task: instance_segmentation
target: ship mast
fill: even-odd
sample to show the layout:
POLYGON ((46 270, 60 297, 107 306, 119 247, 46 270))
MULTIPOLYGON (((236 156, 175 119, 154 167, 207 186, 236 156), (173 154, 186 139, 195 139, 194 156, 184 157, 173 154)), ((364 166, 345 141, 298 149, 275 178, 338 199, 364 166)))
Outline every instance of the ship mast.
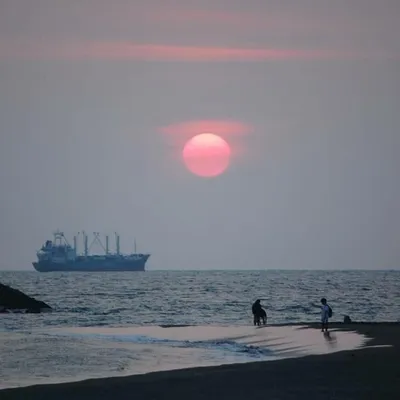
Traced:
POLYGON ((85 232, 86 231, 82 231, 83 238, 84 242, 84 254, 86 258, 88 255, 88 237, 85 232))
POLYGON ((77 242, 77 235, 79 235, 79 231, 78 234, 73 237, 74 247, 75 254, 77 254, 78 249, 77 242))
POLYGON ((116 251, 117 255, 120 255, 120 238, 118 234, 116 233, 118 232, 115 232, 116 244, 116 251))

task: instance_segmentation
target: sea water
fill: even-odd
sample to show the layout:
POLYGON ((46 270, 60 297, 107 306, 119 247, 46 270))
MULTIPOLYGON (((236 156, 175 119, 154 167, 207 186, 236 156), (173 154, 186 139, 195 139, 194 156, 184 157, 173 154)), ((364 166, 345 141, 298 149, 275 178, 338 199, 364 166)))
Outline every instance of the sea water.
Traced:
POLYGON ((342 321, 344 315, 350 315, 353 320, 370 321, 400 321, 399 289, 400 285, 400 271, 206 271, 170 272, 152 271, 143 273, 67 273, 0 272, 0 281, 50 304, 55 311, 44 314, 0 314, 0 388, 51 382, 60 382, 99 377, 127 375, 180 368, 268 360, 312 354, 320 354, 360 347, 366 342, 364 337, 353 332, 333 332, 329 338, 317 330, 307 329, 303 326, 278 326, 252 327, 251 303, 260 297, 268 312, 268 324, 283 324, 319 321, 319 299, 326 296, 334 312, 332 321, 342 321))

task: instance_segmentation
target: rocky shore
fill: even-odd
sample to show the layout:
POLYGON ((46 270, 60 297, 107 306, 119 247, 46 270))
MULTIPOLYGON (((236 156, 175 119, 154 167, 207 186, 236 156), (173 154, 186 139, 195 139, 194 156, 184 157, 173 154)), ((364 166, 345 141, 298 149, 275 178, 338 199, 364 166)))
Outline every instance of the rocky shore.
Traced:
POLYGON ((38 313, 51 311, 52 309, 49 305, 42 301, 37 300, 34 298, 29 296, 17 289, 11 287, 7 285, 0 283, 0 313, 14 312, 33 313, 38 313))

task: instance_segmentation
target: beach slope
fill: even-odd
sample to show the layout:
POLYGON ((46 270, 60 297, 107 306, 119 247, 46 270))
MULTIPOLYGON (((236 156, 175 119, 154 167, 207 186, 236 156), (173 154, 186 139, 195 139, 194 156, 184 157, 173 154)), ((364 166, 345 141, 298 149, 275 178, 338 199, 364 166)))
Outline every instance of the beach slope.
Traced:
MULTIPOLYGON (((68 399, 156 399, 190 400, 205 399, 227 399, 231 400, 242 399, 308 399, 338 399, 342 400, 373 399, 400 399, 400 323, 386 323, 366 324, 360 323, 347 326, 340 324, 333 326, 339 329, 356 331, 372 339, 363 349, 273 361, 188 369, 117 378, 95 379, 64 384, 40 385, 0 391, 1 400, 18 399, 55 399, 59 400, 68 399)), ((318 329, 317 325, 308 325, 308 329, 318 329)))

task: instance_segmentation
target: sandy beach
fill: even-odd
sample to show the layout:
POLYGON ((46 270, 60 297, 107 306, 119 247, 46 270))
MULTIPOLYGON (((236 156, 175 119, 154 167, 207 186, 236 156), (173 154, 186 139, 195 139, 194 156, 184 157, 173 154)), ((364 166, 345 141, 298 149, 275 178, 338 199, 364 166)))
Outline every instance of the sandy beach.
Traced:
MULTIPOLYGON (((400 395, 400 370, 399 366, 400 346, 400 323, 354 323, 350 325, 336 324, 330 327, 334 329, 355 331, 372 339, 362 349, 343 351, 325 355, 314 355, 283 360, 187 369, 116 378, 94 379, 63 384, 40 385, 0 391, 1 400, 16 399, 119 399, 130 399, 134 398, 145 399, 215 399, 228 398, 232 400, 249 398, 258 399, 397 399, 400 395)), ((318 325, 307 325, 307 329, 319 329, 318 325)))

